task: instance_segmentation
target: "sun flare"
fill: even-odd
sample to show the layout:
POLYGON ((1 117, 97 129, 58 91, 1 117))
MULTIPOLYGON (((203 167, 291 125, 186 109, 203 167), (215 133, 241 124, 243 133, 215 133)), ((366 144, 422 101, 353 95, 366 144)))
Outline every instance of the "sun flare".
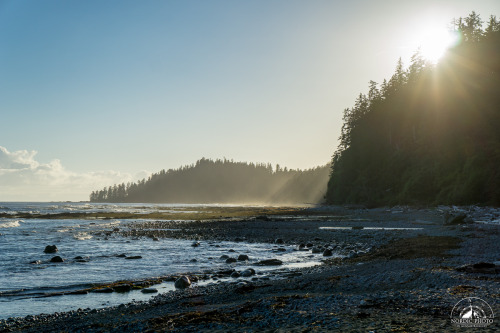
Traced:
POLYGON ((458 39, 455 33, 444 28, 430 28, 425 31, 419 41, 419 45, 420 51, 423 57, 434 64, 438 62, 441 57, 445 54, 446 50, 453 46, 457 43, 458 39))

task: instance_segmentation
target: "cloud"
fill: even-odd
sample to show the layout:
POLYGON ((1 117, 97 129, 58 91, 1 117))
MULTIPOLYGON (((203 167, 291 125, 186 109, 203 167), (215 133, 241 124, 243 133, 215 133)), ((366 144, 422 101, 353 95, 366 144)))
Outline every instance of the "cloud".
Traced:
POLYGON ((56 159, 44 164, 39 162, 35 159, 37 152, 33 151, 22 150, 11 152, 0 145, 0 201, 64 201, 69 200, 74 201, 87 200, 91 191, 100 189, 104 187, 119 183, 128 182, 147 177, 148 173, 144 171, 135 175, 110 170, 103 171, 79 173, 68 170, 63 166, 60 160, 56 159))

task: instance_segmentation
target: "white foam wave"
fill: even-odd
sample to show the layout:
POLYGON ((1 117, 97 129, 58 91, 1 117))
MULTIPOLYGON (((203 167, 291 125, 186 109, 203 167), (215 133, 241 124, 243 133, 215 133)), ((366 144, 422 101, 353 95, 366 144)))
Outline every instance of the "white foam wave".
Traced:
POLYGON ((21 222, 24 222, 21 220, 14 220, 16 221, 1 222, 0 224, 0 228, 10 228, 19 227, 21 222))
POLYGON ((93 238, 93 236, 87 233, 83 232, 80 232, 73 235, 73 238, 77 240, 87 240, 93 238))

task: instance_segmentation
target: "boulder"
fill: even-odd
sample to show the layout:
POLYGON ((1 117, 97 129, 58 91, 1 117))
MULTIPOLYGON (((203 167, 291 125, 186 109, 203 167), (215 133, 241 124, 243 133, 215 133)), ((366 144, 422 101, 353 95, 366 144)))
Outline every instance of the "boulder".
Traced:
POLYGON ((323 255, 324 256, 331 256, 333 255, 333 251, 332 250, 327 248, 327 249, 324 250, 323 255))
POLYGON ((65 262, 64 261, 64 259, 59 256, 54 256, 56 257, 51 258, 50 262, 57 263, 65 262))
POLYGON ((283 262, 281 260, 277 259, 266 259, 268 260, 263 260, 256 263, 256 265, 267 266, 278 266, 283 264, 283 262))
POLYGON ((242 254, 240 254, 237 259, 239 261, 245 261, 249 260, 249 259, 248 255, 242 254))
POLYGON ((47 245, 44 250, 44 253, 54 253, 58 252, 58 249, 56 245, 47 245))
POLYGON ((241 276, 244 277, 249 277, 253 275, 255 275, 255 270, 251 268, 247 269, 241 272, 241 276))
POLYGON ((174 284, 175 288, 179 289, 183 289, 188 288, 191 284, 191 282, 188 276, 183 276, 185 275, 181 276, 176 280, 174 284))

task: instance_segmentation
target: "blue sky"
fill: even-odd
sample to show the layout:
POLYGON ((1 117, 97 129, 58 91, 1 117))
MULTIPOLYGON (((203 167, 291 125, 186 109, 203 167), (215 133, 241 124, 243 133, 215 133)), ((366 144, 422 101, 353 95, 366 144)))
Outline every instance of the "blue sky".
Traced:
POLYGON ((400 56, 407 60, 416 47, 415 36, 428 26, 445 25, 454 17, 465 16, 475 9, 485 21, 491 14, 500 16, 500 1, 318 1, 269 0, 261 1, 54 1, 0 0, 0 110, 1 114, 0 149, 0 200, 86 200, 89 191, 115 182, 134 180, 148 173, 192 163, 201 157, 234 159, 240 161, 275 163, 292 168, 308 168, 327 163, 338 144, 343 109, 351 106, 359 92, 366 92, 369 80, 380 82, 391 75, 400 56), (10 170, 6 162, 23 167, 10 170), (50 170, 50 178, 39 169, 50 170))

